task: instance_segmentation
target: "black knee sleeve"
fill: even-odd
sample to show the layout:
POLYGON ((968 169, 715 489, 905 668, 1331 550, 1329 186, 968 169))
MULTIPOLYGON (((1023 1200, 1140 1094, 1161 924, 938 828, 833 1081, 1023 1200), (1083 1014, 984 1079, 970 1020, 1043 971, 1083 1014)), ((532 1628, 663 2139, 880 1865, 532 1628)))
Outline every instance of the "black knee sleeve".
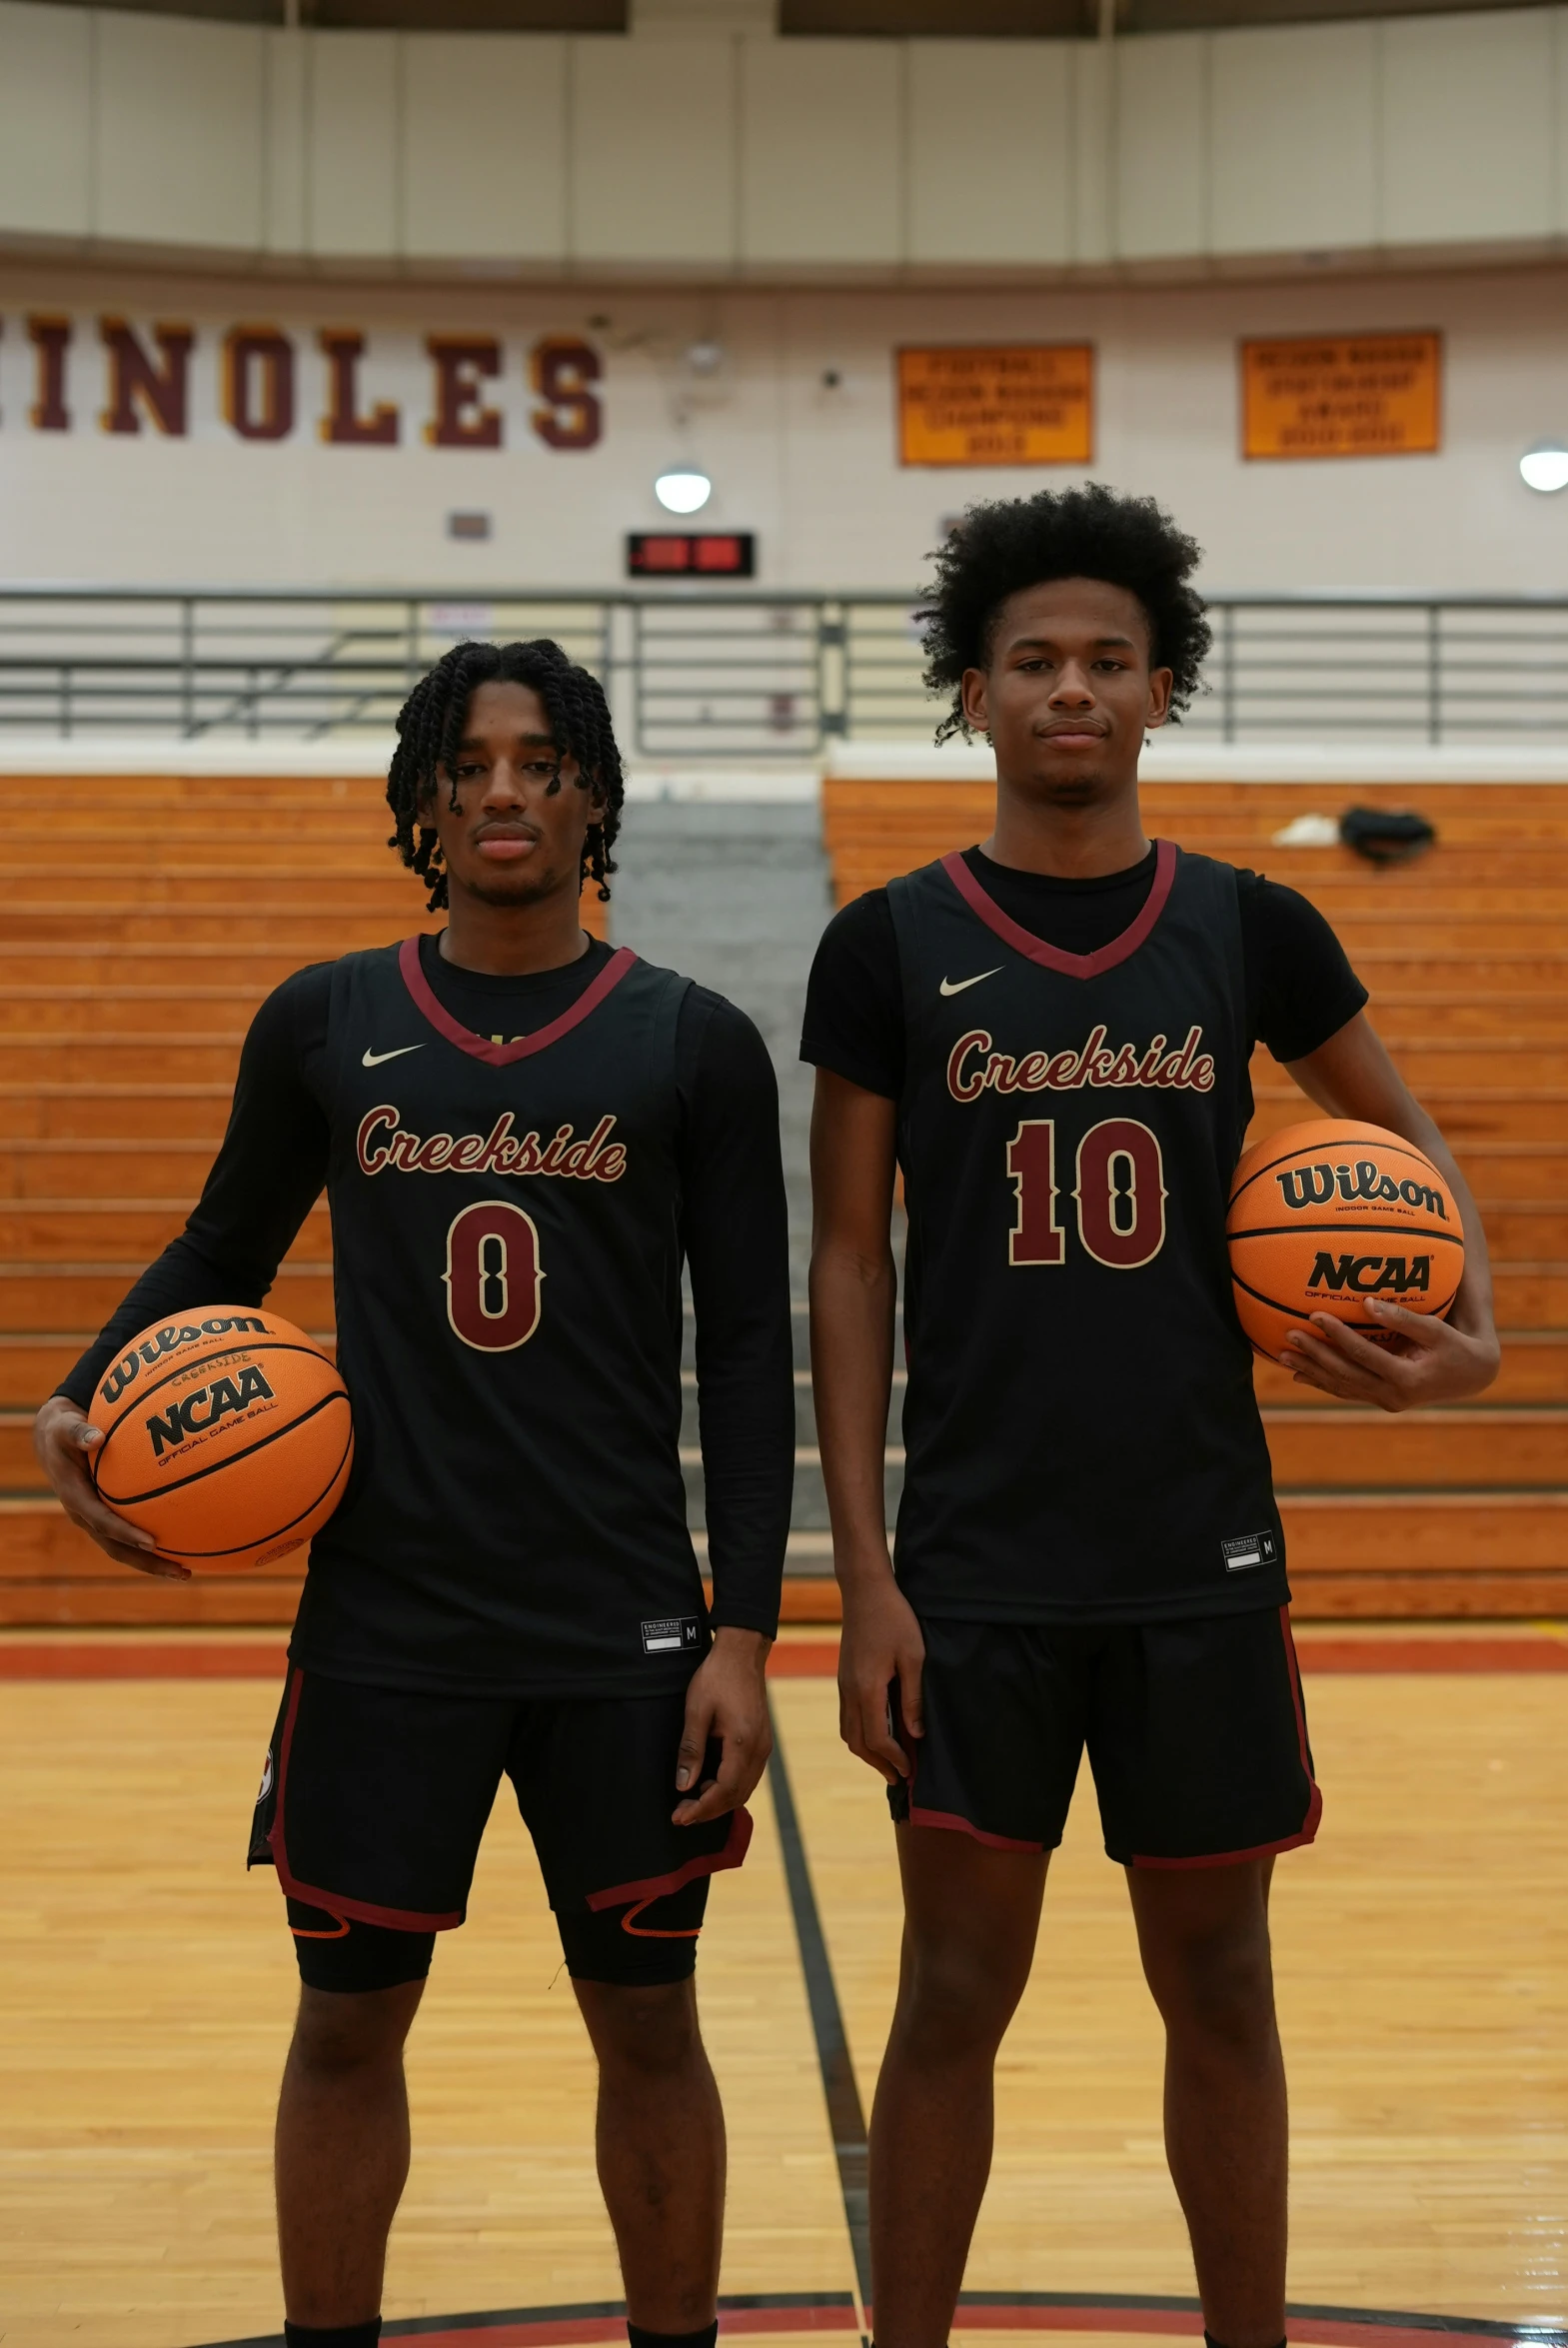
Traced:
POLYGON ((558 1911, 556 1919, 569 1970, 573 1977, 626 1986, 666 1984, 688 1979, 695 1972, 697 1941, 706 1909, 711 1878, 705 1875, 676 1891, 642 1905, 608 1911, 558 1911))
POLYGON ((331 1992, 359 1992, 383 1989, 426 1978, 430 1969, 435 1933, 407 1931, 342 1918, 289 1897, 286 1905, 302 1981, 310 1987, 331 1992))

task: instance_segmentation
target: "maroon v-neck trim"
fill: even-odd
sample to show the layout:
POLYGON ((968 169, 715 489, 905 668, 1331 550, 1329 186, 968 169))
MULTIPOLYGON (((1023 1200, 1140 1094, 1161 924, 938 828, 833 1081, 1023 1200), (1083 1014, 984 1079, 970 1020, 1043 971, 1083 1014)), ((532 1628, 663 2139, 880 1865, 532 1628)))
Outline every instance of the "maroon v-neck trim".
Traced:
POLYGON ((1087 955, 1078 955, 1053 947, 1016 923, 994 902, 975 877, 960 851, 941 858, 942 867, 968 906, 989 929, 1013 949, 1039 965, 1066 976, 1087 981, 1127 960, 1147 939, 1161 916, 1173 883, 1176 864, 1175 844, 1161 840, 1156 845, 1155 873, 1147 899, 1133 923, 1107 945, 1087 955))
POLYGON ((399 971, 418 1009, 443 1037, 466 1053, 494 1067, 505 1067, 544 1051, 588 1018, 617 986, 638 959, 629 947, 618 950, 568 1011, 547 1026, 504 1046, 469 1030, 444 1008, 432 989, 422 967, 419 936, 407 938, 399 949, 399 971))

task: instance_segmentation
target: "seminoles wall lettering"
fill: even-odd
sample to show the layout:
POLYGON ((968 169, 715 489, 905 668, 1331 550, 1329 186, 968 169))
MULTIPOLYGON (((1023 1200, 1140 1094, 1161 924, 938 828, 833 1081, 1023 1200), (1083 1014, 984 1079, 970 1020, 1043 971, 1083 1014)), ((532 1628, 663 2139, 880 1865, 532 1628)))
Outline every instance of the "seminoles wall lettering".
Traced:
MULTIPOLYGON (((110 436, 190 438, 194 370, 215 368, 216 410, 222 424, 242 442, 278 442, 313 424, 324 444, 341 447, 402 445, 406 437, 404 408, 372 389, 375 356, 367 333, 352 325, 294 332, 274 323, 237 323, 219 335, 182 321, 140 324, 106 314, 90 324, 60 313, 29 314, 24 331, 32 352, 33 398, 17 420, 36 433, 72 433, 81 414, 110 436), (307 415, 300 388, 302 355, 318 361, 322 392, 314 419, 307 415), (84 397, 90 381, 100 394, 95 402, 84 397)), ((573 334, 540 336, 517 360, 492 333, 429 333, 421 341, 430 372, 429 411, 418 435, 437 448, 499 450, 505 446, 507 419, 490 397, 510 379, 528 396, 527 426, 547 448, 570 453, 595 448, 603 437, 602 357, 590 342, 573 334)))

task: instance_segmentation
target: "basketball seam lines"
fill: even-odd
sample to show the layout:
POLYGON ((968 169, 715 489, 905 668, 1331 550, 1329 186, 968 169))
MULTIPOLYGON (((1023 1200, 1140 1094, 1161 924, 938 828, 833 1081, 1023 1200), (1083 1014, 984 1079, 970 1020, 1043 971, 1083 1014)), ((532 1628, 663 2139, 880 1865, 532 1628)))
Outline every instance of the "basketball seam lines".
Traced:
MULTIPOLYGON (((114 1507, 127 1506, 165 1497, 213 1474, 236 1465, 305 1424, 323 1409, 339 1401, 347 1403, 347 1394, 340 1391, 323 1395, 296 1418, 255 1441, 244 1450, 209 1463, 172 1483, 135 1493, 117 1495, 100 1489, 101 1496, 114 1507)), ((226 1554, 230 1551, 191 1552, 191 1554, 226 1554)), ((333 1476, 342 1468, 341 1455, 333 1476)), ((247 1542, 238 1545, 248 1548, 254 1544, 247 1542)), ((285 1525, 278 1528, 279 1533, 289 1528, 285 1525)), ((349 1438, 352 1443, 352 1421, 349 1438)), ((289 1522, 300 1521, 298 1516, 289 1522)), ((330 1479, 324 1489, 330 1488, 330 1479)))

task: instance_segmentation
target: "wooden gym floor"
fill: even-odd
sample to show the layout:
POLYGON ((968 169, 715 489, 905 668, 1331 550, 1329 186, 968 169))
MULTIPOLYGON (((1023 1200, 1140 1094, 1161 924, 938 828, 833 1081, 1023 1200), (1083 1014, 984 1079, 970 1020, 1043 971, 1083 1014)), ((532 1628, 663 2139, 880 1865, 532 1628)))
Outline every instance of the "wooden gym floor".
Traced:
MULTIPOLYGON (((243 1832, 276 1695, 268 1680, 23 1679, 6 1686, 0 1748, 7 1896, 0 1913, 0 2335, 7 2348, 181 2348, 273 2336, 279 2323, 267 2171, 272 2104, 294 1999, 294 1970, 272 1878, 242 1871, 243 1832)), ((1277 1963, 1295 2112, 1292 2297, 1297 2340, 1362 2344, 1367 2310, 1467 2318, 1540 2341, 1568 2321, 1568 1721, 1557 1673, 1474 1669, 1308 1672, 1308 1701, 1327 1814, 1317 1848, 1285 1857, 1276 1875, 1277 1963)), ((619 2280, 591 2161, 592 2068, 525 1836, 505 1797, 483 1854, 469 1927, 444 1940, 410 2059, 417 2150, 390 2262, 387 2318, 417 2319, 427 2348, 454 2336, 434 2319, 468 2310, 520 2311, 476 2335, 485 2348, 616 2338, 619 2280), (605 2309, 544 2323, 538 2310, 605 2309)), ((1189 2263, 1159 2144, 1159 2041, 1136 1971, 1122 1877, 1102 1858, 1086 1779, 1052 1876, 1035 1976, 1000 2064, 997 2157, 955 2338, 1046 2328, 1098 2341, 1197 2331, 1189 2263)), ((717 1884, 699 1969, 705 2022, 731 2120, 732 2176, 725 2293, 795 2304, 736 2310, 726 2327, 782 2338, 853 2334, 855 2277, 775 1801, 762 1789, 748 1865, 717 1884)), ((853 2070, 839 2092, 868 2106, 892 1994, 898 1930, 891 1835, 878 1789, 838 1748, 830 1680, 781 1676, 774 1693, 798 1833, 853 2070)), ((1376 2328, 1390 2348, 1433 2334, 1419 2323, 1376 2328)))

